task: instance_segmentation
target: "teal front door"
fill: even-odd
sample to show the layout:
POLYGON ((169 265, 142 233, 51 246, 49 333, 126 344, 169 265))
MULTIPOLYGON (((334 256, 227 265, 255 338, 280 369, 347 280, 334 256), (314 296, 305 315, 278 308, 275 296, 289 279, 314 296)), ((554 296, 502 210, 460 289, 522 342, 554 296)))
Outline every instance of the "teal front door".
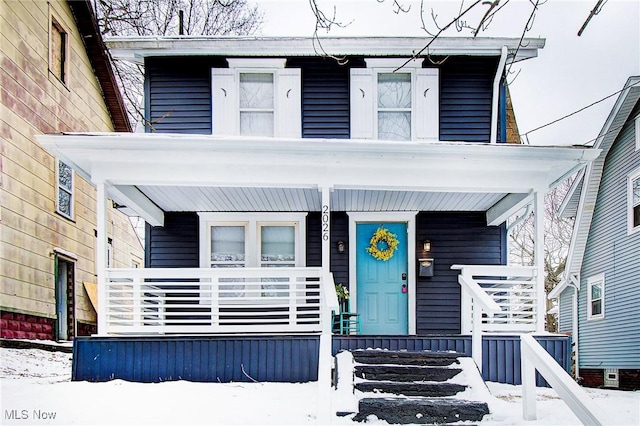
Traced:
POLYGON ((356 268, 357 290, 356 294, 357 310, 360 315, 362 334, 377 335, 401 335, 408 334, 408 261, 407 224, 403 222, 390 222, 388 223, 358 223, 356 227, 356 268), (397 239, 397 246, 389 258, 389 248, 387 241, 395 242, 397 239), (377 230, 383 237, 374 246, 371 241, 377 230))

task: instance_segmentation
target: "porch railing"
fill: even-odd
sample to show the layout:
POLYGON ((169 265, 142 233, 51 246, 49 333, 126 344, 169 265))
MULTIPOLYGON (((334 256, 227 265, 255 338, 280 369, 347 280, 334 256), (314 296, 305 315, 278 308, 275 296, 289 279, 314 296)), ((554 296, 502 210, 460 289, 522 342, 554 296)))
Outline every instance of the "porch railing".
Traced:
POLYGON ((322 332, 326 326, 327 308, 327 287, 335 293, 332 277, 320 268, 146 268, 142 269, 107 269, 104 292, 106 303, 99 305, 106 329, 106 334, 152 334, 225 333, 322 332))
POLYGON ((461 270, 457 280, 461 286, 461 328, 463 333, 472 333, 472 354, 479 368, 482 369, 482 333, 489 332, 528 333, 538 331, 538 316, 545 307, 540 307, 538 301, 540 283, 537 278, 537 269, 533 267, 495 266, 482 265, 452 265, 452 269, 461 270))

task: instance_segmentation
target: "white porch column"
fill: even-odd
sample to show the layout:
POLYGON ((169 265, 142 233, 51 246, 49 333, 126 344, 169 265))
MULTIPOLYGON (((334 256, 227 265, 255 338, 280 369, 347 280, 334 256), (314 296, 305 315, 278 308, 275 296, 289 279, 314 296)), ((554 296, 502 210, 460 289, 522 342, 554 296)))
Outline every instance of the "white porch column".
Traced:
POLYGON ((97 239, 96 240, 96 265, 98 298, 98 306, 97 317, 98 335, 107 335, 106 312, 106 299, 107 295, 105 270, 107 265, 107 245, 108 241, 107 234, 107 206, 106 183, 101 182, 96 184, 97 191, 96 196, 96 211, 97 215, 96 220, 97 239))
POLYGON ((544 222, 545 212, 544 199, 545 193, 541 191, 537 191, 534 195, 534 216, 535 220, 534 259, 534 265, 537 270, 537 275, 536 279, 537 287, 537 316, 536 331, 540 332, 545 330, 546 306, 545 279, 544 260, 544 222))
POLYGON ((331 247, 330 240, 331 233, 330 232, 330 217, 331 207, 330 203, 331 187, 327 186, 322 186, 318 189, 321 191, 322 204, 321 209, 321 225, 322 247, 322 267, 325 273, 330 273, 330 251, 331 247))

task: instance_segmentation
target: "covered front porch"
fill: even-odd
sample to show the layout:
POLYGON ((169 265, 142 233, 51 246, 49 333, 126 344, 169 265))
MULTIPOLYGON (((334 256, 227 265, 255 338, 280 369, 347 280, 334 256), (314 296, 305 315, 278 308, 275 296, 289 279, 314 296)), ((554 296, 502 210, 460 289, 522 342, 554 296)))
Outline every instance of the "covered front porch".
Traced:
MULTIPOLYGON (((346 284, 350 292, 350 308, 365 323, 371 315, 363 278, 357 272, 363 250, 357 237, 360 224, 402 224, 396 258, 402 260, 392 297, 399 301, 401 329, 393 335, 418 337, 433 334, 471 336, 471 351, 482 368, 482 335, 544 332, 543 214, 539 214, 546 191, 588 163, 598 152, 589 149, 493 144, 306 139, 286 139, 156 134, 66 134, 39 136, 40 143, 97 186, 98 338, 166 339, 181 336, 243 336, 247 339, 287 335, 301 340, 317 335, 320 369, 331 354, 332 317, 340 310, 334 284, 346 284), (109 199, 148 222, 151 232, 167 229, 176 216, 188 216, 192 235, 188 250, 179 245, 147 246, 147 269, 107 269, 107 241, 106 206, 109 199), (507 267, 505 220, 530 204, 536 217, 536 264, 532 267, 507 267), (213 228, 220 225, 241 227, 245 236, 258 235, 253 241, 243 240, 246 256, 214 257, 213 228), (259 251, 264 226, 291 226, 295 242, 290 257, 270 258, 259 251), (429 258, 435 263, 436 277, 421 276, 421 264, 429 258), (192 252, 189 262, 166 262, 183 258, 192 252), (164 257, 164 268, 152 261, 164 257)), ((183 228, 177 227, 169 237, 185 240, 183 228)), ((365 329, 363 334, 386 334, 365 329)))

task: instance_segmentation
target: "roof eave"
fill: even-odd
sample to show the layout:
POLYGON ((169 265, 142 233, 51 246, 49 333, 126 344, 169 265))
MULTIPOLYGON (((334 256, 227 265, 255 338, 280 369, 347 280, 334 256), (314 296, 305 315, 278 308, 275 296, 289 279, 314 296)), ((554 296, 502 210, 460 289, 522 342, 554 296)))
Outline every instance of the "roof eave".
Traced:
POLYGON ((575 223, 569 248, 565 276, 579 272, 582 266, 588 234, 593 216, 594 206, 597 200, 598 191, 604 168, 604 164, 609 151, 624 126, 613 124, 621 120, 625 123, 630 112, 630 108, 622 108, 626 104, 631 103, 636 104, 640 99, 640 76, 632 76, 627 81, 605 122, 594 147, 600 151, 599 155, 585 171, 584 180, 580 194, 575 223), (623 110, 627 110, 626 117, 621 116, 623 110))
POLYGON ((429 43, 433 42, 419 57, 448 55, 499 56, 504 45, 508 48, 510 55, 509 62, 515 62, 536 57, 538 50, 544 47, 545 40, 540 38, 530 38, 522 40, 513 38, 487 38, 441 37, 432 42, 432 38, 418 37, 328 37, 317 39, 310 37, 225 37, 183 36, 165 37, 150 36, 146 37, 110 37, 106 42, 113 56, 119 59, 142 63, 145 57, 166 56, 201 56, 210 55, 230 57, 281 57, 304 56, 322 56, 323 52, 336 56, 363 56, 367 57, 385 56, 410 57, 429 43))
POLYGON ((110 114, 115 131, 120 132, 131 132, 132 128, 123 98, 116 81, 111 62, 105 45, 101 35, 99 29, 92 7, 89 0, 75 1, 68 0, 68 3, 83 41, 84 45, 95 75, 101 88, 106 105, 110 114))

